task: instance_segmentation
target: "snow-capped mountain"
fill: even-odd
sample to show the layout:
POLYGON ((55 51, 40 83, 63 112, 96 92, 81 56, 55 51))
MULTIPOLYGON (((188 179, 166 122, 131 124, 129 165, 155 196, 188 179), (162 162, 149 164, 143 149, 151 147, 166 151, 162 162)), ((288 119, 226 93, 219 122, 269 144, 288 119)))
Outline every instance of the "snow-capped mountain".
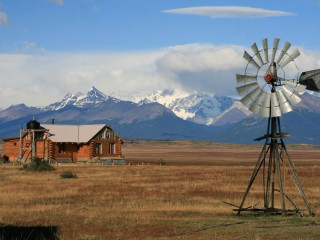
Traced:
POLYGON ((63 108, 67 106, 74 106, 80 108, 85 108, 90 107, 105 101, 112 100, 115 102, 117 102, 121 100, 106 95, 94 87, 93 87, 85 94, 79 92, 75 94, 67 93, 61 101, 51 104, 50 105, 43 108, 45 110, 58 110, 63 108))
POLYGON ((116 98, 106 96, 95 88, 91 88, 86 94, 79 93, 75 94, 68 94, 60 101, 45 107, 30 107, 23 104, 11 106, 7 109, 0 112, 0 137, 17 136, 21 126, 26 127, 26 124, 33 118, 42 123, 51 123, 54 118, 56 124, 108 124, 121 136, 125 138, 150 139, 176 139, 213 140, 213 136, 217 130, 216 128, 198 124, 184 120, 178 117, 169 109, 158 103, 151 103, 139 104, 129 101, 123 101, 116 98))
MULTIPOLYGON (((189 93, 179 90, 164 90, 160 91, 154 92, 141 100, 135 100, 140 105, 151 103, 158 103, 173 111, 179 118, 201 124, 208 125, 214 125, 219 119, 219 126, 226 120, 226 124, 231 123, 235 121, 231 114, 225 115, 229 117, 223 117, 225 112, 236 108, 240 114, 236 115, 241 118, 235 118, 239 121, 249 115, 246 109, 240 104, 232 98, 228 97, 212 95, 194 92, 193 93, 189 93)), ((41 111, 57 111, 66 107, 89 108, 94 108, 98 106, 98 104, 109 101, 114 102, 122 101, 120 99, 106 95, 94 87, 93 87, 85 94, 79 92, 75 94, 67 93, 62 100, 41 108, 41 111)))
POLYGON ((243 111, 243 108, 240 108, 240 103, 233 106, 235 99, 229 97, 219 96, 212 95, 194 92, 190 94, 179 90, 165 90, 163 91, 157 91, 150 94, 139 102, 141 104, 146 103, 157 102, 172 110, 177 116, 185 120, 187 120, 201 124, 210 125, 214 124, 218 117, 232 106, 235 108, 239 107, 239 111, 243 111))
POLYGON ((31 114, 35 114, 41 112, 41 108, 28 106, 24 104, 15 104, 17 105, 12 105, 6 109, 0 111, 0 121, 7 121, 15 119, 31 114))
MULTIPOLYGON (((45 107, 34 107, 23 104, 13 105, 4 110, 0 111, 0 137, 13 136, 19 134, 19 129, 34 117, 41 123, 50 123, 53 117, 58 124, 94 124, 101 123, 111 125, 123 138, 152 139, 188 139, 238 143, 252 143, 252 139, 264 135, 266 128, 266 119, 255 115, 250 112, 238 101, 232 98, 198 93, 194 92, 190 94, 179 90, 155 92, 142 100, 137 102, 120 100, 119 98, 107 96, 93 87, 85 94, 81 93, 73 94, 69 93, 60 101, 45 107)), ((284 115, 282 119, 283 130, 291 134, 290 142, 320 144, 320 127, 318 123, 320 118, 320 99, 305 92, 301 97, 302 101, 294 107, 294 111, 284 115)))
POLYGON ((229 97, 211 95, 195 92, 189 93, 179 90, 166 90, 154 92, 141 100, 137 98, 136 103, 129 101, 124 101, 117 98, 106 95, 94 87, 93 87, 86 93, 67 93, 62 100, 43 107, 30 107, 23 104, 18 105, 14 105, 0 112, 0 119, 12 120, 26 115, 27 114, 43 113, 49 111, 58 111, 69 108, 86 109, 93 109, 101 107, 101 103, 108 103, 113 104, 121 102, 127 102, 127 105, 138 103, 140 106, 151 103, 158 103, 169 109, 178 117, 185 120, 205 125, 218 125, 216 126, 228 125, 241 120, 249 116, 247 109, 234 99, 229 97))

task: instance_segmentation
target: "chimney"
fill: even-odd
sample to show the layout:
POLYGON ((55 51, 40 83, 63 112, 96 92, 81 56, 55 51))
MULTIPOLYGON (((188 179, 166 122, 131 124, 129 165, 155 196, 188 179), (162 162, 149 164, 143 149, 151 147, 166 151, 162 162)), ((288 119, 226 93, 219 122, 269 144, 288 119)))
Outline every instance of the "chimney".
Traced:
POLYGON ((52 117, 51 121, 52 119, 52 126, 54 123, 54 118, 52 117))

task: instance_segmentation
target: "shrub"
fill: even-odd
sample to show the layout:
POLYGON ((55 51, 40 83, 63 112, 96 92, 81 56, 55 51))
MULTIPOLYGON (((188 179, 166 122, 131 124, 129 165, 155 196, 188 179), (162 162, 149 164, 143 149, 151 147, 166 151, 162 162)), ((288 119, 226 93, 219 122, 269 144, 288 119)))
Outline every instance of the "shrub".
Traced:
POLYGON ((34 171, 51 171, 56 169, 47 162, 42 159, 35 157, 36 158, 32 158, 30 163, 29 164, 25 164, 21 169, 21 170, 34 171))
POLYGON ((3 163, 9 163, 9 157, 7 155, 3 155, 2 158, 3 163))
POLYGON ((167 164, 162 158, 158 160, 158 164, 161 165, 167 165, 167 164))
POLYGON ((78 176, 71 171, 69 170, 65 170, 60 174, 60 178, 77 178, 78 176))

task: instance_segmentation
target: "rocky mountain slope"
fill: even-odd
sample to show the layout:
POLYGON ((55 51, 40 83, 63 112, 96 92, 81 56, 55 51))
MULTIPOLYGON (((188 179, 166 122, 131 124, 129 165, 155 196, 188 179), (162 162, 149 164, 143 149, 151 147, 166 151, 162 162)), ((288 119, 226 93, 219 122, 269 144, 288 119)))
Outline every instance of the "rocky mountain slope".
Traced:
MULTIPOLYGON (((19 135, 19 128, 23 126, 34 117, 42 123, 50 123, 53 117, 57 124, 82 124, 103 123, 108 124, 124 138, 151 139, 182 139, 205 140, 220 142, 243 143, 254 143, 252 139, 265 135, 267 119, 253 115, 237 100, 227 97, 195 93, 188 94, 180 91, 162 91, 156 92, 137 102, 124 101, 114 97, 107 96, 93 86, 86 94, 80 93, 74 94, 68 93, 62 100, 46 106, 38 107, 31 107, 24 104, 14 105, 0 112, 0 137, 19 135)), ((281 117, 282 130, 290 133, 291 137, 285 141, 304 143, 320 144, 320 125, 320 98, 306 93, 301 96, 304 100, 294 107, 294 111, 281 117)))
POLYGON ((199 139, 213 140, 213 133, 217 131, 216 128, 203 125, 184 120, 178 117, 169 109, 156 102, 140 104, 128 101, 123 101, 116 98, 107 96, 93 87, 85 94, 80 93, 74 94, 67 93, 61 101, 42 107, 29 107, 23 104, 11 106, 0 112, 0 137, 18 135, 20 126, 26 127, 26 123, 34 117, 41 123, 50 123, 53 117, 57 124, 84 124, 101 123, 110 124, 122 137, 133 138, 144 138, 149 139, 153 138, 160 139, 172 138, 189 139, 199 139))

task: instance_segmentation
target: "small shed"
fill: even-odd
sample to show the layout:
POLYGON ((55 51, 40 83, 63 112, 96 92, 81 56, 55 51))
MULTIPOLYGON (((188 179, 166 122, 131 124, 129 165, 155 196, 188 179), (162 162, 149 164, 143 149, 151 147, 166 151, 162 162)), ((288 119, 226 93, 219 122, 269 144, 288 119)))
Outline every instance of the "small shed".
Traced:
POLYGON ((27 124, 27 129, 20 129, 20 137, 4 138, 4 154, 8 156, 10 161, 24 161, 33 157, 37 157, 49 160, 53 160, 61 162, 74 162, 85 161, 102 158, 103 159, 123 159, 121 149, 123 142, 121 138, 106 124, 80 125, 41 124, 38 124, 34 119, 27 124))

